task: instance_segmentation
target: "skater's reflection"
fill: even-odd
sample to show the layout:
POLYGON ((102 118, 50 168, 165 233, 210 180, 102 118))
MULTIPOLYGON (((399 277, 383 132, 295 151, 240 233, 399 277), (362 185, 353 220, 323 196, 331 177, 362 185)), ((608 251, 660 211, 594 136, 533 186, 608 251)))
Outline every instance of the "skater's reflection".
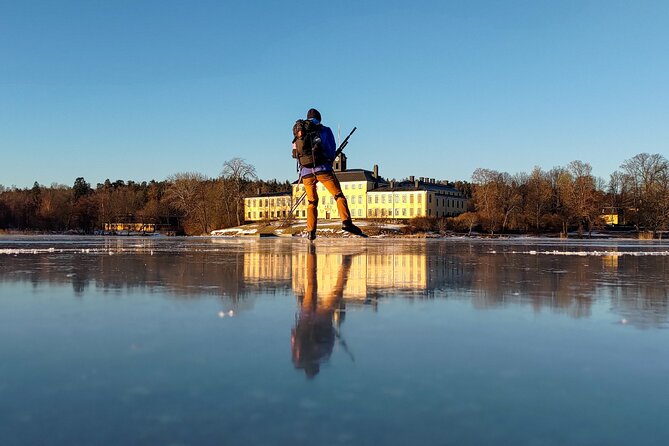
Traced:
MULTIPOLYGON (((336 340, 339 336, 338 329, 344 318, 345 312, 343 293, 351 269, 352 255, 343 255, 341 264, 338 271, 334 289, 318 296, 317 265, 316 246, 310 245, 306 260, 306 285, 302 296, 298 295, 299 308, 295 326, 292 331, 291 343, 292 347, 292 359, 296 369, 303 369, 308 378, 313 378, 320 370, 320 365, 328 360, 332 352, 336 340)), ((340 340, 345 351, 350 355, 345 344, 340 340)))

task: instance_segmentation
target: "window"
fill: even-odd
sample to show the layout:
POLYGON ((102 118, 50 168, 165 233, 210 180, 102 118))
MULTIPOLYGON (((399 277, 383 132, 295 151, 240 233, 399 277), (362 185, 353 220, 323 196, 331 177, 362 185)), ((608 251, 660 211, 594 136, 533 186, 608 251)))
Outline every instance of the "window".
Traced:
POLYGON ((409 202, 412 203, 414 203, 414 194, 410 194, 409 198, 409 202))
POLYGON ((395 211, 395 215, 398 216, 399 216, 399 208, 396 208, 395 211))
POLYGON ((403 208, 402 211, 402 215, 405 216, 406 216, 406 208, 403 208))
POLYGON ((344 189, 348 189, 348 184, 345 184, 344 187, 344 189))
POLYGON ((306 212, 304 209, 302 212, 302 217, 306 217, 306 212))
POLYGON ((420 203, 422 202, 422 194, 417 194, 417 202, 420 203))
POLYGON ((334 197, 330 196, 330 204, 333 204, 334 202, 334 197))
POLYGON ((406 203, 407 202, 407 198, 406 194, 403 194, 402 197, 402 203, 406 203))
POLYGON ((359 204, 363 204, 363 200, 362 195, 358 195, 358 202, 359 204))
POLYGON ((274 203, 274 199, 271 199, 270 201, 270 205, 273 206, 274 206, 275 202, 274 203))
POLYGON ((414 214, 414 208, 410 208, 410 216, 413 216, 414 214))
POLYGON ((432 201, 432 196, 430 193, 428 196, 428 202, 431 203, 432 201))
POLYGON ((274 218, 274 211, 271 211, 271 217, 274 218))
POLYGON ((378 203, 378 195, 375 195, 374 202, 377 203, 378 203))
POLYGON ((371 204, 372 202, 372 197, 370 196, 368 196, 368 201, 367 199, 368 204, 371 204))
POLYGON ((399 203, 399 194, 395 194, 394 197, 394 201, 395 203, 399 203))
POLYGON ((358 185, 358 189, 362 189, 362 183, 361 183, 359 184, 358 185))
POLYGON ((283 217, 286 217, 286 213, 287 214, 285 209, 284 211, 283 209, 283 217))
POLYGON ((428 209, 428 216, 431 216, 431 209, 428 209))
POLYGON ((251 212, 248 212, 248 217, 246 218, 251 219, 251 212))
POLYGON ((384 195, 382 195, 382 203, 386 203, 386 196, 384 195))
POLYGON ((362 215, 362 209, 358 209, 358 216, 361 217, 362 215))

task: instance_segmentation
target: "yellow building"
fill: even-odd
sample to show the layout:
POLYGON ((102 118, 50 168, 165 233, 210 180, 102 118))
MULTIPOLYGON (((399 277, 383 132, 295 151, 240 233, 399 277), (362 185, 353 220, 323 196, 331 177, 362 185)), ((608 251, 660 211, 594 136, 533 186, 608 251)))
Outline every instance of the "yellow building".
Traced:
MULTIPOLYGON (((362 169, 352 169, 344 171, 334 171, 341 185, 342 191, 346 197, 351 215, 354 219, 366 218, 367 214, 367 193, 386 183, 375 172, 362 169)), ((339 215, 336 202, 334 198, 325 188, 320 182, 317 186, 317 193, 319 198, 318 213, 318 219, 339 219, 339 215)), ((306 219, 307 201, 305 198, 295 210, 295 217, 299 219, 306 219)), ((294 203, 301 197, 304 192, 304 187, 301 183, 293 185, 292 197, 294 203)))
POLYGON ((602 212, 600 216, 606 225, 612 226, 622 224, 622 220, 619 215, 621 214, 620 209, 613 207, 607 207, 603 209, 602 208, 602 212))
MULTIPOLYGON (((456 189, 437 182, 433 179, 409 177, 408 181, 398 182, 385 180, 378 175, 378 165, 372 171, 361 169, 346 169, 346 158, 342 155, 342 159, 335 162, 334 169, 348 203, 353 219, 410 219, 416 217, 444 217, 455 216, 465 212, 467 207, 467 199, 456 189)), ((246 221, 277 220, 287 217, 293 204, 304 194, 304 184, 295 182, 292 187, 292 193, 266 194, 245 198, 244 214, 246 221)), ((339 219, 338 209, 334 197, 319 183, 316 188, 319 198, 318 219, 339 219)), ((294 218, 306 220, 307 200, 303 199, 294 212, 294 218)))
POLYGON ((251 197, 245 198, 244 203, 244 215, 246 221, 277 220, 287 217, 292 205, 291 195, 285 193, 270 193, 266 194, 261 194, 251 197))
POLYGON ((152 233, 156 231, 156 225, 152 223, 104 223, 104 231, 108 232, 123 233, 152 233))
POLYGON ((467 202, 462 193, 451 187, 438 183, 433 179, 415 179, 411 176, 409 181, 397 183, 393 181, 368 193, 367 198, 367 218, 377 218, 410 219, 416 217, 449 217, 458 215, 465 212, 467 207, 467 202))

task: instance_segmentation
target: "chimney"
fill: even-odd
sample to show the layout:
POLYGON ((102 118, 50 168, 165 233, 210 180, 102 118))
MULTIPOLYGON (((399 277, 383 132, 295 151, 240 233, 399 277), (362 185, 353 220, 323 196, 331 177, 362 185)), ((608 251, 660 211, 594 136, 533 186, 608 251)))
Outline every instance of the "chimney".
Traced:
POLYGON ((373 167, 373 177, 378 180, 379 177, 378 170, 379 169, 378 165, 375 164, 373 167))
POLYGON ((393 189, 395 184, 395 181, 393 180, 392 179, 389 183, 391 189, 393 189))
POLYGON ((259 186, 257 189, 257 195, 260 195, 261 193, 261 189, 259 186))
POLYGON ((425 178, 424 177, 420 177, 419 180, 420 182, 424 182, 425 178))
POLYGON ((415 180, 414 185, 415 183, 415 188, 418 189, 420 184, 419 180, 415 180))
POLYGON ((409 176, 409 180, 410 182, 414 182, 415 181, 415 177, 413 176, 409 176))

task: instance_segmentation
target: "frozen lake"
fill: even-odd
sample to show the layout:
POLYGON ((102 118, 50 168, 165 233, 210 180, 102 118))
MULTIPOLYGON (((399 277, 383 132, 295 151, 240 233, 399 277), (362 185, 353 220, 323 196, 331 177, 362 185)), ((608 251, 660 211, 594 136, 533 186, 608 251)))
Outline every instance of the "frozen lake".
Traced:
POLYGON ((669 243, 628 241, 356 239, 318 239, 312 246, 304 239, 282 239, 0 237, 0 445, 249 445, 254 444, 495 445, 669 445, 669 291, 669 243))

